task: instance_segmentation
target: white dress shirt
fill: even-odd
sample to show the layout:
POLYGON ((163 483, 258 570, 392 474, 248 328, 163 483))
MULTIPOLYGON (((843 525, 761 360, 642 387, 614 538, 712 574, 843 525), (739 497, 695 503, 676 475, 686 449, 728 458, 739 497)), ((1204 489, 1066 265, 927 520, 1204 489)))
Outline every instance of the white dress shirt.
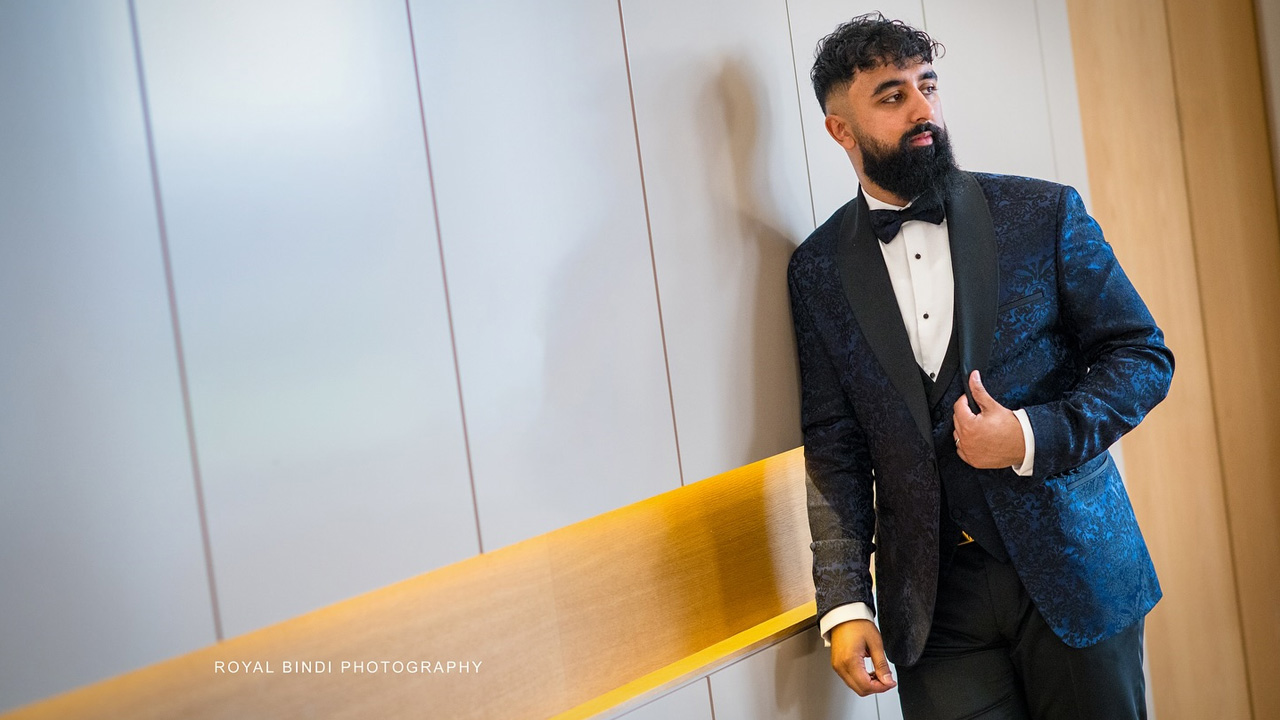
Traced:
MULTIPOLYGON (((954 318, 954 285, 947 220, 938 225, 918 220, 905 221, 892 241, 879 244, 916 362, 935 381, 950 343, 954 318)), ((856 619, 874 620, 874 614, 867 603, 857 602, 836 606, 821 618, 819 625, 825 645, 830 646, 830 630, 839 624, 856 619)), ((1028 416, 1023 408, 1013 411, 1021 426, 1025 448, 1023 464, 1012 467, 1019 476, 1029 476, 1032 472, 1034 457, 1034 437, 1028 416)), ((863 191, 870 210, 900 210, 904 208, 879 201, 863 191)))

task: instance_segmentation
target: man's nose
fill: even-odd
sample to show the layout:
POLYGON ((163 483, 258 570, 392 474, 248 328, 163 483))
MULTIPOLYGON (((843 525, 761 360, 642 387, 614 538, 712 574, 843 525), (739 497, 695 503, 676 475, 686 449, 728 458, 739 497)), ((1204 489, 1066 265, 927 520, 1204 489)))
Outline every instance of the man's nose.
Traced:
POLYGON ((920 90, 916 89, 911 93, 911 103, 910 108, 913 122, 917 123, 930 122, 934 121, 935 110, 933 105, 925 95, 920 90))

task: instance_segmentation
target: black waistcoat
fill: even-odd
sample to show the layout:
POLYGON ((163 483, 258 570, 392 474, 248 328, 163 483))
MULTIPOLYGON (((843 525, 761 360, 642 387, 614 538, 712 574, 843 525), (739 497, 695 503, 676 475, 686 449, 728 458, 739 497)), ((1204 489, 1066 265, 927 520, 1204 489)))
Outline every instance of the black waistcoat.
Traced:
POLYGON ((945 568, 962 537, 961 530, 965 531, 992 556, 1004 562, 1008 562, 1008 555, 975 473, 957 454, 953 437, 952 406, 944 399, 951 398, 952 402, 963 393, 963 384, 966 380, 958 370, 958 344, 954 331, 936 382, 921 370, 921 376, 930 409, 935 454, 941 482, 942 496, 939 530, 941 566, 945 568))

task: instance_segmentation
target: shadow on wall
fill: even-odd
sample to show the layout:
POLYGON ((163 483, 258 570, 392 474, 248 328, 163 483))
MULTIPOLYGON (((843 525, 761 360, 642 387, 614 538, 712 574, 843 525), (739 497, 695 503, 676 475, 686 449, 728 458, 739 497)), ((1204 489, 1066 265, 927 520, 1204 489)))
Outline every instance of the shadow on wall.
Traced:
POLYGON ((751 373, 735 385, 747 392, 753 402, 750 440, 744 455, 753 461, 800 445, 798 401, 799 395, 798 371, 785 273, 792 250, 803 238, 790 238, 771 189, 778 176, 770 171, 770 159, 775 154, 768 114, 760 109, 787 99, 768 99, 749 62, 735 57, 725 62, 707 90, 709 104, 719 111, 702 116, 708 120, 714 118, 719 124, 701 128, 707 147, 718 147, 727 152, 733 180, 722 225, 741 245, 733 253, 742 258, 741 271, 754 274, 754 283, 741 285, 744 291, 740 306, 744 310, 735 329, 751 339, 751 364, 738 366, 751 373))

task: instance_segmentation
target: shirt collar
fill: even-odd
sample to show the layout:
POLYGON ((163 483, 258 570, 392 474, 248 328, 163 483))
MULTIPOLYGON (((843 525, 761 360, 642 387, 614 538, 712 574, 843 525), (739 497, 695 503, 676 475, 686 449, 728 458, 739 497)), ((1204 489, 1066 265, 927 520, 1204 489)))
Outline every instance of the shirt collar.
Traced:
POLYGON ((861 191, 868 205, 869 209, 874 210, 902 210, 911 205, 909 202, 906 206, 898 206, 878 200, 862 189, 861 191))

